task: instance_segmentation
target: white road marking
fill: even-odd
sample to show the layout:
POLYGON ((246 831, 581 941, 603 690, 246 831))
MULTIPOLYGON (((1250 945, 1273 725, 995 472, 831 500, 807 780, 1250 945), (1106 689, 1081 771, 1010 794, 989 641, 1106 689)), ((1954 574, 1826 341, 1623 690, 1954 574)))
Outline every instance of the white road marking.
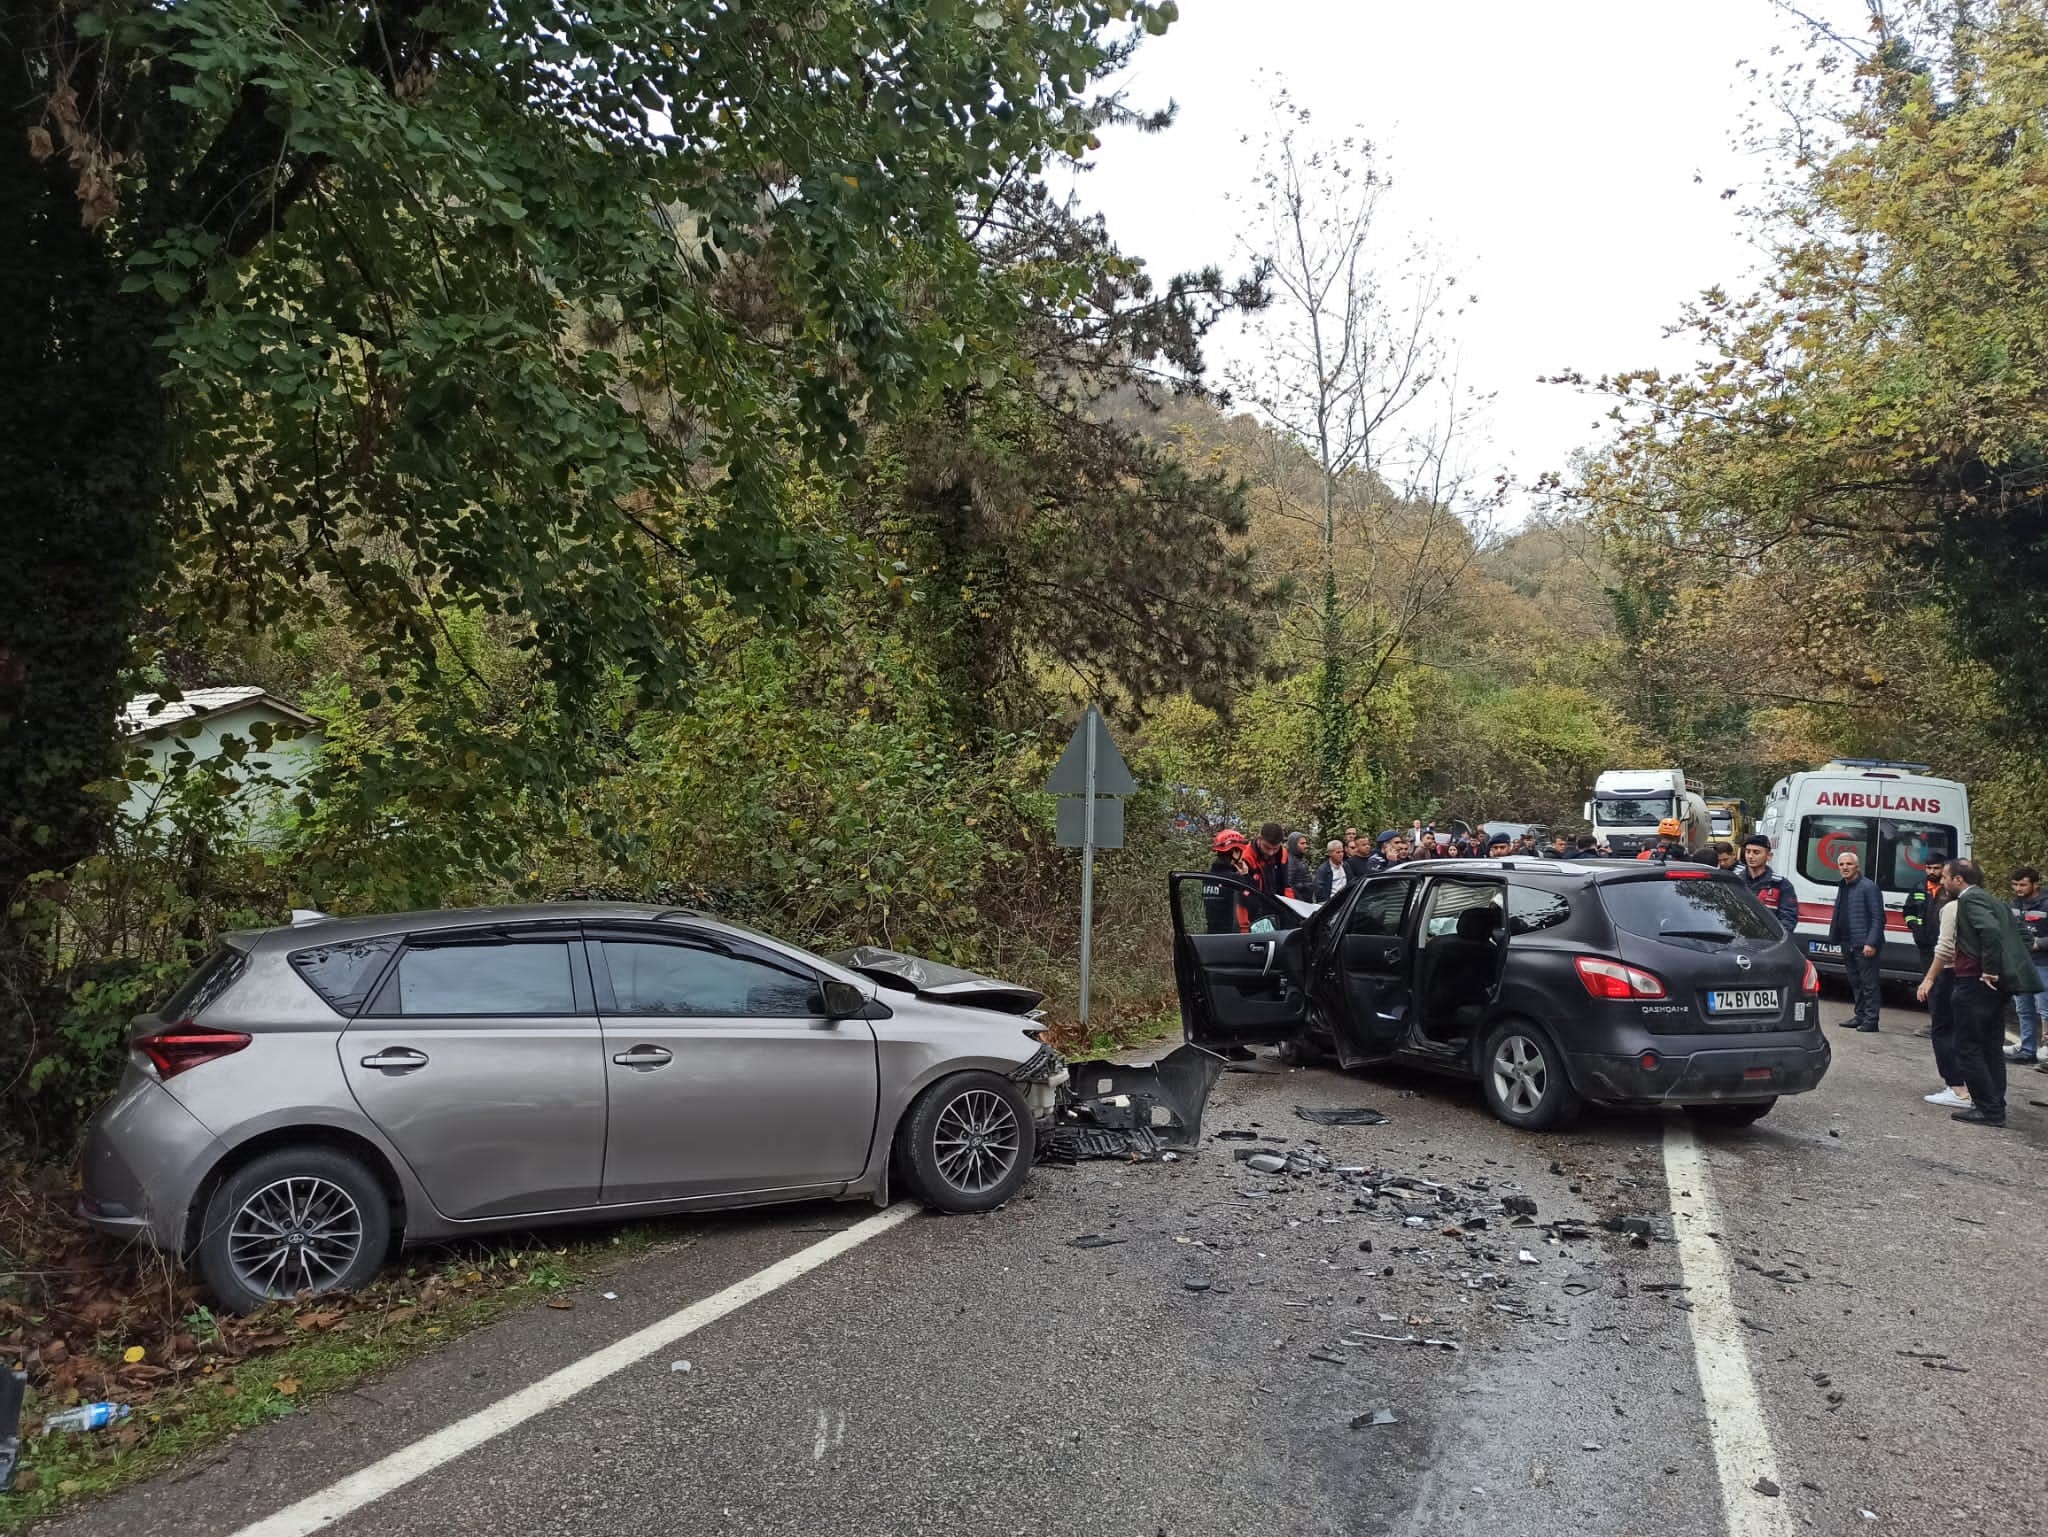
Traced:
POLYGON ((1721 1246, 1709 1233, 1724 1231, 1716 1205, 1709 1163, 1685 1117, 1675 1115, 1666 1123, 1664 1161, 1682 1273, 1691 1305, 1690 1325, 1729 1537, 1786 1537, 1792 1530, 1785 1498, 1759 1494, 1753 1486, 1766 1477, 1783 1488, 1786 1481, 1776 1475, 1775 1455, 1750 1364, 1743 1329, 1731 1295, 1732 1276, 1721 1246))
POLYGON ((830 1441, 830 1427, 828 1411, 820 1409, 817 1414, 816 1432, 813 1447, 813 1462, 821 1462, 828 1448, 830 1441))
POLYGON ((893 1228, 921 1209, 907 1200, 805 1248, 602 1349, 338 1481, 277 1513, 240 1529, 234 1537, 307 1537, 605 1380, 893 1228))

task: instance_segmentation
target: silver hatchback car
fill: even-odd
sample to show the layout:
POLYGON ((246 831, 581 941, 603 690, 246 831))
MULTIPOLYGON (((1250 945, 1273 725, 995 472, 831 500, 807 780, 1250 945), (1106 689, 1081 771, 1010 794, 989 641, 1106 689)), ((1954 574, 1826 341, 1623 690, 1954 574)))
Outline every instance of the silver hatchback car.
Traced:
POLYGON ((893 1178, 924 1203, 945 1211, 984 1211, 1006 1200, 1025 1179, 1068 1072, 1023 1019, 1037 993, 879 951, 855 951, 845 966, 696 912, 618 904, 566 904, 339 919, 310 915, 290 927, 231 934, 156 1015, 137 1019, 123 1084, 94 1120, 83 1161, 81 1215, 102 1232, 143 1237, 192 1264, 225 1308, 362 1284, 400 1244, 501 1228, 821 1198, 889 1202, 893 1178))

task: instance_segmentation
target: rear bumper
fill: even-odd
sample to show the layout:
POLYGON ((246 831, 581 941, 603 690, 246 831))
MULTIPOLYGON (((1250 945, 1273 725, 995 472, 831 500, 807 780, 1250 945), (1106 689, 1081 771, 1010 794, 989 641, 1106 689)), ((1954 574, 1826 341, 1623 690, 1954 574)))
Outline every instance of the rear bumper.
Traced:
POLYGON ((1782 1034, 1766 1045, 1753 1038, 1736 1045, 1729 1037, 1660 1039, 1645 1049, 1656 1063, 1645 1067, 1645 1055, 1580 1054, 1567 1058, 1574 1083, 1582 1095, 1607 1104, 1676 1105, 1753 1101, 1806 1092, 1818 1086, 1831 1062, 1831 1047, 1817 1029, 1788 1042, 1782 1034))
POLYGON ((80 1218, 97 1230, 120 1239, 144 1239, 168 1253, 183 1252, 189 1208, 202 1180, 226 1150, 219 1141, 154 1079, 132 1068, 117 1093, 93 1120, 81 1164, 80 1218))

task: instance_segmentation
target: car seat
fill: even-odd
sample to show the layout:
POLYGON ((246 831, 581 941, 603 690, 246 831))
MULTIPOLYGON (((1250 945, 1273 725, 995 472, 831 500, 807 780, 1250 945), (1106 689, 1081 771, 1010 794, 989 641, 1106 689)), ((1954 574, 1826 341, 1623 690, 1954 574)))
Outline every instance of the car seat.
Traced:
POLYGON ((1429 972, 1424 988, 1426 1029, 1455 1025, 1458 1033, 1468 1035, 1476 1028, 1493 991, 1498 970, 1499 946, 1497 935, 1503 918, 1500 907, 1490 904, 1466 909, 1458 915, 1455 934, 1436 941, 1425 950, 1429 972))

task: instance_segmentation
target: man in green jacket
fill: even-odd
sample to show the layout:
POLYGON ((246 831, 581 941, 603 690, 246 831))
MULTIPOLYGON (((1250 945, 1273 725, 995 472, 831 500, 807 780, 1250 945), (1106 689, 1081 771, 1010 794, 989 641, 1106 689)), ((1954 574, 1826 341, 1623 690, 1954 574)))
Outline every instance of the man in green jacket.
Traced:
POLYGON ((1956 951, 1951 965, 1955 977, 1953 999, 1956 1062, 1971 1094, 1971 1108, 1952 1112, 1953 1121, 2002 1127, 2006 1120, 2006 1060, 2004 1054, 2004 1019, 2007 1000, 2014 995, 2040 992, 2043 984, 2031 957, 2028 940, 2007 906, 1984 889, 1982 871, 1972 860, 1958 859, 1947 862, 1943 886, 1956 902, 1956 951))

